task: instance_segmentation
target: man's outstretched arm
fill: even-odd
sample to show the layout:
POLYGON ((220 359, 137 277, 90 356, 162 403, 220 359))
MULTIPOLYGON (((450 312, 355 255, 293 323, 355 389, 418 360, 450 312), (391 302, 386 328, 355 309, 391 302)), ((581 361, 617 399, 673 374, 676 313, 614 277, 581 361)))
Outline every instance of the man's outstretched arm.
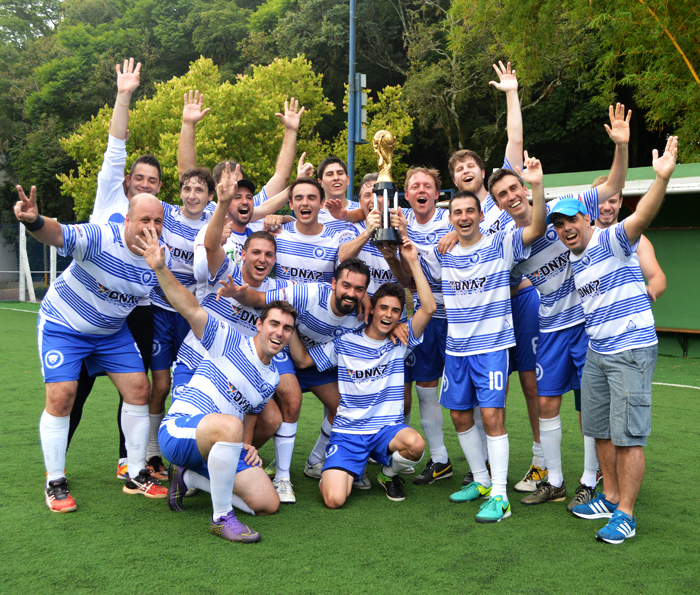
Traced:
POLYGON ((518 93, 518 84, 515 70, 510 68, 512 63, 508 62, 505 67, 500 60, 498 66, 494 64, 493 67, 499 77, 499 81, 490 81, 489 84, 506 93, 507 109, 507 132, 508 142, 506 148, 506 159, 510 164, 513 169, 523 166, 523 128, 521 108, 518 93))
POLYGON ((238 189, 238 182, 241 178, 240 168, 239 164, 232 173, 228 161, 216 189, 218 198, 217 205, 205 232, 204 245, 206 251, 209 273, 212 278, 217 274, 226 256, 221 240, 224 229, 225 221, 230 204, 238 189))
POLYGON ((14 205, 14 211, 17 219, 24 224, 28 232, 39 241, 47 245, 59 248, 63 248, 63 228, 61 224, 51 218, 44 218, 39 215, 36 200, 36 186, 31 186, 30 195, 28 199, 20 185, 16 186, 20 200, 14 205))
POLYGON ((533 201, 532 204, 532 220, 530 225, 524 228, 522 238, 524 246, 529 246, 537 239, 545 234, 546 230, 546 208, 543 181, 543 173, 541 164, 539 160, 528 156, 527 152, 524 152, 524 163, 525 169, 521 170, 519 167, 516 171, 520 174, 523 180, 531 185, 533 201))
POLYGON ((613 163, 607 181, 603 184, 597 187, 599 203, 603 203, 623 189, 628 167, 628 147, 630 135, 630 128, 629 124, 632 113, 630 109, 625 116, 625 106, 619 103, 615 107, 609 106, 610 127, 605 123, 606 131, 615 144, 615 151, 613 163))
POLYGON ((666 291, 667 286, 666 277, 655 256, 655 252, 652 243, 642 234, 637 252, 641 270, 647 285, 647 293, 651 301, 654 302, 666 291))
POLYGON ((286 187, 291 174, 295 159, 296 151, 297 134, 301 118, 305 108, 303 107, 299 108, 298 101, 292 98, 289 102, 285 101, 284 110, 284 114, 278 113, 275 114, 282 122, 285 127, 282 145, 278 157, 274 174, 270 179, 265 186, 266 192, 268 196, 273 196, 278 194, 283 191, 286 187))
POLYGON ((210 108, 203 109, 204 94, 191 90, 184 94, 184 99, 183 116, 180 135, 178 142, 178 173, 180 178, 184 172, 196 166, 196 157, 195 136, 196 124, 203 119, 210 110, 210 108))

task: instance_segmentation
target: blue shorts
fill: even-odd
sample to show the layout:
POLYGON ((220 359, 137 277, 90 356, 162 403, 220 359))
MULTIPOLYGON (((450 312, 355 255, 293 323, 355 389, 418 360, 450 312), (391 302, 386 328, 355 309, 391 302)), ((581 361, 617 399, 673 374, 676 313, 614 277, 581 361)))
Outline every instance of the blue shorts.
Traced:
POLYGON ((380 464, 389 466, 391 462, 391 454, 388 449, 391 441, 400 430, 409 427, 401 423, 384 427, 375 434, 354 434, 335 432, 331 432, 330 439, 325 455, 325 460, 322 470, 337 469, 345 471, 357 480, 362 474, 368 462, 370 456, 380 464))
POLYGON ((181 361, 177 361, 173 364, 171 400, 171 405, 175 402, 180 391, 187 385, 194 375, 195 371, 181 361))
POLYGON ((510 348, 510 362, 509 374, 514 371, 527 371, 536 369, 536 352, 539 333, 539 312, 540 300, 539 293, 534 286, 529 286, 516 294, 511 300, 511 305, 516 343, 515 347, 510 348))
POLYGON ((586 360, 589 338, 585 330, 585 322, 572 327, 548 333, 540 333, 537 345, 537 377, 538 395, 543 396, 560 396, 570 391, 581 387, 581 379, 586 360))
POLYGON ((181 345, 191 328, 186 319, 178 313, 153 306, 154 325, 153 338, 153 346, 150 370, 169 370, 176 358, 181 345))
POLYGON ((94 376, 102 372, 126 373, 145 372, 142 358, 135 342, 126 324, 113 335, 89 335, 77 332, 65 326, 47 320, 39 314, 37 329, 37 336, 42 372, 45 383, 51 383, 78 380, 82 363, 84 360, 89 375, 94 376))
POLYGON ((509 350, 504 349, 492 352, 458 357, 450 355, 446 355, 445 367, 441 385, 440 403, 444 408, 452 410, 470 410, 477 406, 481 407, 504 408, 505 406, 509 350))
MULTIPOLYGON (((185 415, 168 419, 164 419, 160 426, 158 434, 158 441, 164 458, 175 465, 187 468, 199 474, 209 478, 207 463, 201 455, 197 447, 196 432, 197 427, 206 414, 201 414, 190 416, 185 415)), ((237 474, 251 467, 245 462, 246 450, 242 449, 237 468, 237 474)))
POLYGON ((296 376, 302 392, 307 392, 314 387, 331 383, 337 383, 338 379, 338 371, 336 367, 324 371, 320 371, 314 366, 303 369, 296 369, 289 354, 288 348, 285 349, 273 358, 279 375, 288 374, 292 374, 296 376))
POLYGON ((408 356, 405 361, 405 382, 420 381, 429 381, 441 378, 445 363, 445 355, 447 331, 447 319, 432 317, 423 334, 423 340, 408 356))

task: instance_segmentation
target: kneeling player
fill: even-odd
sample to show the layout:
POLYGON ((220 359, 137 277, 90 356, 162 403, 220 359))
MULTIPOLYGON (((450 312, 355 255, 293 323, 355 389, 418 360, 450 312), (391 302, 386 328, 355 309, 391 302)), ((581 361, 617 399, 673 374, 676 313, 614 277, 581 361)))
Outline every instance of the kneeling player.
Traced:
POLYGON ((421 434, 404 424, 404 359, 422 340, 422 335, 436 308, 435 300, 420 266, 416 246, 405 237, 401 257, 408 262, 415 279, 422 305, 409 322, 409 345, 393 344, 389 336, 400 320, 405 302, 405 292, 398 284, 390 283, 381 286, 372 297, 371 321, 367 328, 346 334, 331 342, 313 347, 307 352, 296 335, 290 344, 291 353, 297 367, 309 367, 315 364, 320 371, 338 366, 338 386, 341 396, 334 422, 321 477, 320 490, 327 508, 340 508, 352 491, 353 482, 361 476, 370 456, 383 465, 378 477, 390 500, 400 501, 405 499, 400 472, 415 465, 422 458, 425 444, 421 434))
POLYGON ((161 287, 172 306, 186 318, 207 352, 191 380, 180 392, 159 429, 159 441, 164 456, 178 467, 168 491, 169 506, 176 511, 182 510, 182 499, 189 486, 208 490, 211 494, 213 509, 211 532, 229 541, 242 542, 259 541, 260 535, 237 520, 232 507, 232 492, 238 503, 242 499, 244 509, 261 514, 273 514, 279 506, 279 499, 271 482, 260 466, 260 461, 254 448, 243 443, 244 427, 246 414, 259 413, 274 393, 280 377, 272 360, 287 344, 294 327, 297 312, 285 302, 270 303, 261 313, 257 323, 258 333, 254 338, 245 337, 225 322, 218 320, 206 312, 165 266, 164 250, 159 248, 155 234, 146 233, 147 242, 141 242, 144 257, 156 274, 161 287), (188 477, 194 483, 188 486, 188 477))

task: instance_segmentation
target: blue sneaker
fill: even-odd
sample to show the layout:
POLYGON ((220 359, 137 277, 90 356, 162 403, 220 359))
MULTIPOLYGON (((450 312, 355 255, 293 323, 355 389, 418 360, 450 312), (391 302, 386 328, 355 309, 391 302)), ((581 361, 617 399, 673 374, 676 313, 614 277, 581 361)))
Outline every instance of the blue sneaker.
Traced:
POLYGON ((614 513, 606 526, 597 532, 596 538, 600 541, 613 544, 618 544, 622 543, 628 538, 634 537, 636 533, 635 531, 636 523, 635 518, 616 509, 614 513))
POLYGON ((605 499, 605 494, 598 492, 593 500, 587 503, 574 506, 571 510, 573 514, 581 518, 588 519, 611 518, 616 510, 617 508, 617 504, 612 504, 605 499))

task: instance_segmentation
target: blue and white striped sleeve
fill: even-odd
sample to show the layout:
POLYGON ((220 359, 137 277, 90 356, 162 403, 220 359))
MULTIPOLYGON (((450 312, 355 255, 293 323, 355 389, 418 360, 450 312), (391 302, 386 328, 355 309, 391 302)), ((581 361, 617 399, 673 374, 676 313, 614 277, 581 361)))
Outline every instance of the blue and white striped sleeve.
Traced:
POLYGON ((338 338, 327 343, 315 346, 308 350, 310 356, 314 362, 318 370, 322 371, 330 369, 338 365, 337 350, 337 342, 342 338, 338 338))

